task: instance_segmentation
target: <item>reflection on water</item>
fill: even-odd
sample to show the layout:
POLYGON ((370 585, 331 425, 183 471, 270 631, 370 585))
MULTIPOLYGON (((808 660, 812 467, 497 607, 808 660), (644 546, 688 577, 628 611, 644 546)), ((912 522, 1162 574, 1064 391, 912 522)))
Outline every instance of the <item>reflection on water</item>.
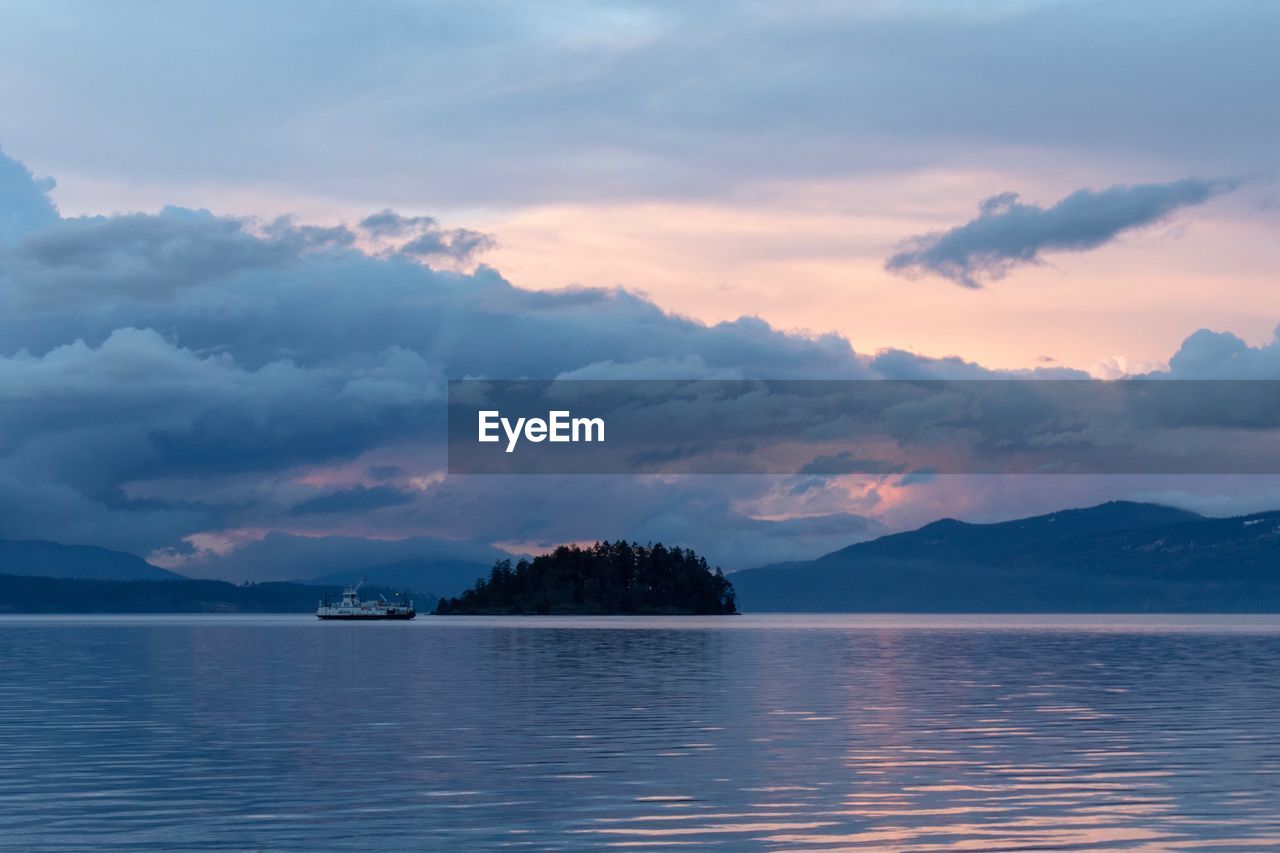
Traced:
POLYGON ((519 849, 1038 850, 1280 849, 1280 620, 1273 618, 1092 618, 756 617, 713 620, 422 619, 410 624, 324 624, 308 618, 5 618, 0 621, 0 807, 5 843, 23 849, 94 847, 134 850, 174 848, 519 849))

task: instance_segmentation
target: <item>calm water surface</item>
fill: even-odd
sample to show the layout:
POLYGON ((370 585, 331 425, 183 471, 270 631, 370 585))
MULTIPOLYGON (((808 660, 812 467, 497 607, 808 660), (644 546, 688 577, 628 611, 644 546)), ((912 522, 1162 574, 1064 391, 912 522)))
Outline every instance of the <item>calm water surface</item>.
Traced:
POLYGON ((421 618, 412 624, 330 624, 303 617, 0 617, 0 845, 20 849, 513 849, 1010 850, 1280 850, 1280 620, 1275 617, 744 617, 712 619, 421 618))

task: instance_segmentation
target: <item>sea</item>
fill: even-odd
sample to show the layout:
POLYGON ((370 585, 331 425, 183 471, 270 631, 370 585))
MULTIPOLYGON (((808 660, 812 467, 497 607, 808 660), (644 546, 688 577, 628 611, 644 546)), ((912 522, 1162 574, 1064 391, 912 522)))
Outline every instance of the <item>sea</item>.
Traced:
POLYGON ((324 623, 307 616, 0 616, 0 848, 19 850, 526 850, 1047 851, 1280 850, 1280 616, 935 616, 758 614, 733 617, 432 617, 405 623, 324 623))

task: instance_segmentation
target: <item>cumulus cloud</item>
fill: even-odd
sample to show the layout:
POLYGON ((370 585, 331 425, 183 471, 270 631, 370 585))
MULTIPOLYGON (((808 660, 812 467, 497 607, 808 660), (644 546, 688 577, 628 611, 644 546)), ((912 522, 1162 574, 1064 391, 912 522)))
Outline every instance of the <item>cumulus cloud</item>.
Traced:
POLYGON ((1170 359, 1168 373, 1158 372, 1152 376, 1166 375, 1180 379, 1280 379, 1280 328, 1277 328, 1271 340, 1264 344, 1254 347, 1230 332, 1217 332, 1207 329, 1199 329, 1185 339, 1178 350, 1170 359))
MULTIPOLYGON (((581 479, 553 500, 546 482, 443 479, 445 378, 468 376, 654 375, 673 370, 720 376, 846 377, 869 376, 866 361, 842 337, 786 334, 753 317, 708 326, 673 314, 626 290, 578 288, 554 292, 521 290, 486 266, 467 273, 436 270, 395 252, 361 250, 356 233, 397 241, 432 230, 434 223, 387 213, 354 229, 320 228, 285 220, 263 224, 169 207, 156 213, 47 220, 0 249, 0 537, 43 537, 191 557, 191 538, 265 528, 337 535, 555 541, 603 536, 683 539, 738 565, 752 553, 785 558, 799 541, 841 544, 829 521, 809 535, 800 520, 786 526, 741 517, 733 500, 759 492, 765 486, 599 483, 584 492, 581 479)), ((0 206, 27 208, 48 189, 19 168, 28 191, 0 198, 0 206)))
POLYGON ((1189 178, 1164 184, 1116 185, 1101 191, 1081 189, 1047 208, 1022 202, 1017 193, 1007 192, 982 201, 978 217, 956 228, 912 238, 884 264, 888 271, 909 276, 936 275, 970 288, 980 288, 984 281, 1000 280, 1019 266, 1040 263, 1043 252, 1078 252, 1098 248, 1126 232, 1163 221, 1179 209, 1201 203, 1237 187, 1239 182, 1231 179, 1204 180, 1189 178))

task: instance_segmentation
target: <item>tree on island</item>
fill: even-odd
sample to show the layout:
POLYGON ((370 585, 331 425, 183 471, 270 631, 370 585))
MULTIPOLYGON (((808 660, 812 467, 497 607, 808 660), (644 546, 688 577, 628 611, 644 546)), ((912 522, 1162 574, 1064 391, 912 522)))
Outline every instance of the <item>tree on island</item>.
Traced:
POLYGON ((599 542, 590 547, 562 546, 531 561, 522 559, 513 567, 510 560, 497 560, 489 575, 459 597, 440 599, 436 614, 733 614, 737 612, 733 586, 718 567, 714 569, 692 550, 656 544, 645 546, 620 540, 616 542, 599 542))

